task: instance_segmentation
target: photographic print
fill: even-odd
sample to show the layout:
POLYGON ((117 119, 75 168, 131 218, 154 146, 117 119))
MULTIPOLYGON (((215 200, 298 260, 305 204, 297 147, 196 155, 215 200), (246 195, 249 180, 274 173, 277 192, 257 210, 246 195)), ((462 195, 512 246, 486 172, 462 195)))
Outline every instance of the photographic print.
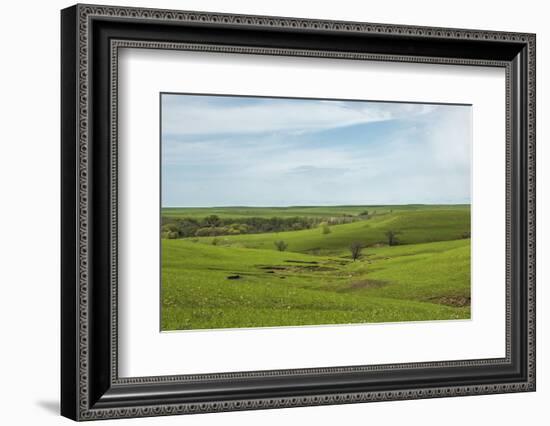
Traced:
POLYGON ((400 322, 470 319, 470 249, 472 116, 471 105, 194 94, 161 93, 161 214, 160 233, 161 255, 161 327, 162 331, 400 322))

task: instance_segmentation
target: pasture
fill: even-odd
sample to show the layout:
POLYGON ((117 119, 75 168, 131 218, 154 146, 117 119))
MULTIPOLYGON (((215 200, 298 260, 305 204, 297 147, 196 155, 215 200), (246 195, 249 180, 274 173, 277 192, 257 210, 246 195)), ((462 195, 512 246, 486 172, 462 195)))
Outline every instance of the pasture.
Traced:
POLYGON ((190 218, 200 221, 213 215, 228 221, 246 218, 300 217, 315 218, 311 228, 280 232, 244 233, 227 235, 162 238, 162 265, 161 324, 162 330, 238 328, 384 322, 470 319, 470 207, 466 205, 408 205, 403 206, 353 206, 264 208, 242 207, 207 208, 171 208, 162 210, 163 219, 174 221, 190 218), (359 255, 354 259, 350 247, 360 243, 359 255), (388 231, 397 236, 390 246, 388 231), (337 218, 349 218, 349 223, 340 223, 337 218))

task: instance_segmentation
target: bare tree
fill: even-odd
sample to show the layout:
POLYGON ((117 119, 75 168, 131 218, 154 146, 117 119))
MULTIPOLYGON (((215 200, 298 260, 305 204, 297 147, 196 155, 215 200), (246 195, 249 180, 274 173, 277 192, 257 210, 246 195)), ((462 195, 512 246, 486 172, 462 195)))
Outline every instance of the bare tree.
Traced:
POLYGON ((352 242, 349 248, 351 253, 351 256, 353 260, 354 261, 360 257, 363 246, 361 242, 352 242))
POLYGON ((281 252, 286 250, 288 246, 288 244, 282 240, 278 240, 280 241, 275 241, 274 244, 279 252, 280 250, 281 252))
POLYGON ((402 232, 392 230, 388 230, 385 234, 388 239, 388 245, 391 246, 397 245, 399 242, 396 236, 402 232))

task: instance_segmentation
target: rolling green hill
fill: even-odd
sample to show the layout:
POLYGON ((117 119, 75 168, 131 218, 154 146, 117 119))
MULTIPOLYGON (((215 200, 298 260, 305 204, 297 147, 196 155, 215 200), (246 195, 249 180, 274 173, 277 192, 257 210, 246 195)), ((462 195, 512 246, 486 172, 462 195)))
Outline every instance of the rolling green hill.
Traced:
POLYGON ((345 214, 356 215, 368 209, 371 218, 346 224, 330 226, 330 233, 325 233, 319 228, 285 232, 162 240, 162 300, 161 321, 163 330, 172 330, 379 322, 462 319, 470 318, 470 240, 466 236, 470 229, 470 206, 345 206, 341 207, 295 207, 284 209, 277 208, 165 209, 162 214, 176 214, 180 217, 216 215, 281 216, 319 215, 326 217, 345 214), (352 261, 349 249, 350 244, 357 241, 365 246, 358 260, 352 261), (397 231, 400 245, 385 246, 387 230, 397 231), (288 244, 286 251, 277 251, 274 242, 281 240, 288 244))
MULTIPOLYGON (((287 251, 300 252, 307 252, 321 254, 335 254, 345 252, 353 241, 359 241, 366 246, 387 243, 386 231, 391 230, 398 232, 397 237, 401 244, 408 244, 452 240, 463 238, 464 233, 470 231, 470 217, 469 210, 463 209, 403 210, 374 216, 370 219, 347 224, 330 226, 330 234, 323 234, 320 228, 286 232, 224 236, 216 237, 220 245, 275 250, 274 241, 284 240, 288 245, 287 251)), ((214 238, 204 238, 204 242, 211 243, 214 238)))

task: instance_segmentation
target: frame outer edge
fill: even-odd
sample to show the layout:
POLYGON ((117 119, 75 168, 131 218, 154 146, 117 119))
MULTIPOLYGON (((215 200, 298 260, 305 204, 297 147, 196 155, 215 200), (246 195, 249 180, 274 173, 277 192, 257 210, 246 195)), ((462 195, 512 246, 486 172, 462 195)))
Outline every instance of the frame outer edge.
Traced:
POLYGON ((78 312, 77 245, 75 237, 77 231, 76 202, 78 191, 76 167, 77 161, 76 141, 77 117, 76 109, 77 97, 77 61, 78 51, 77 6, 72 6, 61 11, 61 122, 61 181, 61 331, 61 414, 74 420, 78 419, 78 391, 79 383, 77 371, 78 367, 78 312))
POLYGON ((89 287, 89 261, 90 257, 89 244, 89 234, 90 230, 89 213, 90 206, 89 202, 91 194, 88 168, 90 151, 89 147, 90 91, 89 69, 91 60, 90 55, 90 48, 91 40, 89 36, 88 17, 89 13, 85 5, 77 4, 75 25, 77 34, 76 78, 77 82, 76 104, 78 116, 75 142, 78 148, 76 163, 78 186, 78 191, 76 203, 77 207, 76 215, 78 220, 77 233, 78 252, 77 289, 78 351, 76 396, 77 400, 77 421, 89 419, 91 411, 89 381, 90 368, 89 357, 90 331, 88 314, 90 305, 88 293, 89 287))
MULTIPOLYGON (((75 365, 76 420, 152 416, 199 412, 214 412, 234 410, 274 408, 388 400, 427 398, 524 391, 534 390, 535 376, 534 304, 535 264, 534 230, 535 208, 534 180, 535 114, 535 38, 534 34, 422 27, 315 20, 309 19, 238 15, 90 5, 78 5, 73 7, 76 12, 75 26, 77 48, 75 53, 76 69, 76 96, 78 108, 76 136, 78 143, 77 162, 77 212, 77 279, 78 289, 73 289, 77 297, 77 310, 73 323, 77 323, 77 335, 74 341, 75 351, 78 356, 75 365), (528 150, 529 154, 528 165, 529 178, 527 200, 529 207, 528 283, 526 283, 529 309, 527 381, 478 386, 418 389, 356 394, 336 394, 300 397, 288 397, 239 401, 224 401, 199 404, 167 404, 134 408, 95 409, 89 407, 89 392, 88 383, 89 365, 88 346, 89 342, 88 291, 88 240, 89 234, 88 207, 88 139, 89 133, 88 82, 89 76, 88 51, 90 43, 88 21, 90 16, 201 23, 221 23, 234 26, 247 25, 268 28, 313 29, 334 32, 382 33, 389 36, 394 33, 419 37, 517 42, 528 45, 528 150)), ((64 203, 63 209, 66 213, 69 209, 64 203)), ((68 185, 64 181, 63 190, 68 185)), ((67 112, 64 104, 63 113, 67 112)), ((63 130, 68 125, 63 123, 63 130)), ((67 263, 65 255, 62 260, 67 263)))
POLYGON ((528 271, 527 275, 528 297, 528 342, 530 349, 528 356, 528 378, 532 390, 536 392, 536 34, 529 34, 527 46, 528 73, 527 77, 528 81, 528 103, 527 107, 528 135, 527 145, 528 151, 528 180, 527 184, 528 188, 527 198, 528 206, 528 271))

